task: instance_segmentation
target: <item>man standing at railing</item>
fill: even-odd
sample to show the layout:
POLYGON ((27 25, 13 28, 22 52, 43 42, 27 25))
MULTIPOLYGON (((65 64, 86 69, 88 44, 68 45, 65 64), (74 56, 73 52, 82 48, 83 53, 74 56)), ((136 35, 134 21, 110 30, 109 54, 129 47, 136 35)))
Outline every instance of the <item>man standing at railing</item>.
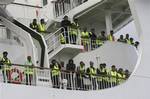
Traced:
POLYGON ((44 34, 44 36, 47 31, 46 28, 46 23, 44 19, 41 19, 39 24, 38 25, 37 31, 40 33, 44 34))
POLYGON ((50 65, 51 71, 51 76, 52 80, 53 88, 60 88, 60 67, 56 60, 52 60, 52 64, 50 65))
POLYGON ((77 89, 83 90, 84 86, 83 79, 84 74, 85 76, 85 65, 83 61, 82 62, 81 60, 80 65, 81 66, 77 67, 77 72, 76 76, 77 80, 77 89))
POLYGON ((88 30, 87 32, 87 28, 84 28, 82 33, 81 31, 81 35, 82 41, 81 39, 82 45, 83 45, 85 50, 88 51, 89 43, 89 35, 90 37, 88 30))
POLYGON ((76 44, 77 42, 77 37, 79 33, 78 34, 79 28, 78 19, 74 19, 74 21, 71 25, 70 31, 69 35, 70 33, 70 41, 72 44, 76 44))
POLYGON ((69 43, 69 29, 71 25, 71 23, 68 19, 68 16, 64 16, 63 20, 61 22, 61 27, 65 28, 61 30, 63 31, 62 32, 64 37, 66 41, 66 43, 69 43))
POLYGON ((108 36, 108 40, 111 41, 115 41, 114 32, 115 31, 111 30, 109 35, 108 36))
POLYGON ((121 68, 120 67, 117 73, 117 83, 118 85, 121 84, 125 81, 125 76, 123 72, 123 69, 121 68))
POLYGON ((117 75, 116 66, 114 65, 112 65, 110 72, 109 71, 110 79, 109 81, 110 87, 113 87, 117 85, 117 75))
POLYGON ((71 89, 70 90, 74 88, 75 86, 75 81, 74 74, 76 67, 76 65, 75 65, 73 60, 71 59, 70 59, 66 67, 66 69, 68 72, 68 74, 66 74, 68 82, 67 89, 71 89))
POLYGON ((0 62, 0 65, 4 66, 2 68, 3 72, 2 70, 3 74, 4 78, 3 76, 4 79, 4 82, 7 82, 5 81, 10 82, 10 74, 11 66, 11 62, 9 58, 6 56, 8 56, 8 52, 6 50, 4 53, 3 51, 3 56, 0 62))
POLYGON ((33 19, 33 21, 34 22, 30 23, 30 28, 34 29, 32 30, 37 30, 38 28, 38 26, 37 19, 33 19))
POLYGON ((90 33, 89 31, 90 41, 91 45, 89 46, 91 46, 91 50, 93 50, 96 46, 96 39, 97 37, 95 33, 95 29, 93 28, 92 28, 90 33))
POLYGON ((98 77, 97 77, 98 89, 104 89, 106 84, 105 78, 107 77, 107 71, 105 65, 106 64, 100 64, 99 68, 97 68, 97 71, 98 77))
POLYGON ((26 85, 31 85, 32 83, 34 73, 34 69, 33 68, 34 64, 32 62, 31 56, 27 56, 27 61, 25 63, 26 67, 25 68, 26 82, 26 85))
POLYGON ((89 68, 91 81, 92 83, 92 89, 95 90, 96 90, 96 75, 97 73, 95 67, 94 69, 94 64, 91 60, 90 62, 90 67, 89 68))

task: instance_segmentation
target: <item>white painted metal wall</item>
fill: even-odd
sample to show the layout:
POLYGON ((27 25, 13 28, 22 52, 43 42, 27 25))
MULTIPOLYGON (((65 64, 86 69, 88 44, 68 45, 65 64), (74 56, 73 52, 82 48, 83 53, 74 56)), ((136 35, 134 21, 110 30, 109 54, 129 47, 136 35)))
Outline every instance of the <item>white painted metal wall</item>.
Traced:
POLYGON ((127 44, 116 42, 111 42, 107 41, 109 42, 105 42, 105 44, 99 48, 90 52, 88 52, 82 53, 78 55, 74 58, 75 64, 76 62, 79 66, 80 61, 81 61, 85 62, 85 66, 88 67, 89 67, 90 63, 89 65, 89 62, 92 61, 96 64, 93 66, 98 67, 100 63, 106 63, 108 67, 111 67, 112 65, 116 65, 117 68, 121 68, 128 69, 131 71, 133 71, 137 62, 138 56, 138 55, 137 51, 135 47, 127 44))
POLYGON ((7 51, 9 53, 8 56, 12 63, 23 64, 24 64, 26 59, 27 53, 27 52, 26 48, 18 45, 13 45, 10 41, 10 45, 9 43, 0 43, 0 51, 1 55, 4 51, 7 51))

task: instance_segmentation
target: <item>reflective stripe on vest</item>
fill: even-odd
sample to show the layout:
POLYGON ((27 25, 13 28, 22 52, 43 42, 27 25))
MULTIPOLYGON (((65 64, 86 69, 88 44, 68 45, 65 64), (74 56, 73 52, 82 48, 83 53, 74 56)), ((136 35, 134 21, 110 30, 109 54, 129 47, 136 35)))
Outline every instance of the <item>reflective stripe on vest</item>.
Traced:
POLYGON ((34 72, 34 69, 32 67, 28 67, 33 65, 32 61, 27 61, 26 60, 25 65, 27 65, 26 69, 25 70, 26 75, 27 74, 31 74, 31 76, 34 72))
POLYGON ((38 25, 34 25, 33 22, 31 25, 32 29, 37 29, 38 25))
POLYGON ((73 28, 70 29, 70 34, 75 35, 79 34, 78 33, 78 30, 73 28))
POLYGON ((96 69, 92 68, 90 68, 90 74, 92 78, 95 78, 96 73, 96 69))
POLYGON ((2 62, 4 66, 4 70, 11 70, 10 63, 11 65, 11 61, 7 58, 8 59, 2 58, 1 62, 2 62))
POLYGON ((98 45, 102 45, 103 43, 101 40, 97 39, 96 40, 96 44, 98 45))
POLYGON ((113 41, 113 38, 110 34, 108 37, 108 40, 113 41))
POLYGON ((120 73, 117 73, 118 79, 117 80, 118 84, 120 84, 124 82, 125 80, 125 75, 121 75, 120 73))
POLYGON ((89 33, 87 32, 82 32, 81 35, 82 38, 89 38, 89 33))
POLYGON ((46 27, 45 24, 39 24, 39 27, 38 28, 40 32, 45 32, 46 31, 46 27))
POLYGON ((117 74, 117 72, 116 71, 112 71, 110 72, 111 78, 111 80, 110 78, 111 82, 115 82, 116 83, 117 78, 116 80, 117 74))
POLYGON ((83 65, 83 67, 80 66, 80 73, 84 73, 85 69, 83 65))
MULTIPOLYGON (((107 77, 107 73, 106 75, 98 76, 98 81, 107 80, 108 78, 107 77)), ((105 73, 106 72, 106 68, 100 69, 99 67, 98 69, 101 73, 105 73)))
POLYGON ((127 44, 130 44, 131 46, 131 41, 127 39, 126 38, 127 44))
POLYGON ((56 76, 60 74, 59 66, 57 65, 55 65, 52 70, 52 76, 56 76))
POLYGON ((64 36, 61 34, 60 37, 60 42, 63 44, 67 43, 65 41, 65 40, 64 36))
POLYGON ((25 74, 28 74, 33 75, 34 73, 34 69, 32 67, 28 67, 28 65, 25 70, 25 74))

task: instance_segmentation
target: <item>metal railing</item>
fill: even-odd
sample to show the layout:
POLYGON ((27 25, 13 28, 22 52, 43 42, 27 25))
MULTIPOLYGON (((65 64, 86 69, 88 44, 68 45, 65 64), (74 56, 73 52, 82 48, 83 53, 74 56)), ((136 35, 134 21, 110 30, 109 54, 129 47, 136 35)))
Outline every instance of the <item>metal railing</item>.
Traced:
POLYGON ((55 17, 58 17, 65 14, 74 8, 84 3, 85 2, 89 0, 60 0, 55 2, 54 3, 54 13, 55 17))
POLYGON ((84 51, 91 51, 96 49, 100 47, 104 44, 105 41, 103 41, 99 39, 89 39, 91 38, 86 39, 82 38, 81 41, 81 45, 85 46, 84 47, 84 51))
POLYGON ((54 70, 49 68, 44 68, 29 66, 24 65, 12 64, 9 68, 5 65, 1 65, 0 72, 0 82, 18 84, 28 85, 37 86, 43 86, 53 88, 63 89, 74 90, 82 90, 86 91, 91 90, 98 90, 115 87, 116 86, 123 83, 126 79, 121 78, 117 77, 113 77, 110 75, 109 74, 105 75, 95 75, 91 76, 91 75, 85 73, 81 73, 76 71, 73 71, 59 70, 59 73, 56 75, 52 74, 52 70, 54 70))
POLYGON ((69 28, 68 28, 66 32, 65 28, 62 27, 60 28, 55 32, 52 34, 47 35, 45 39, 47 44, 48 51, 51 52, 55 50, 61 46, 59 45, 66 44, 70 44, 81 45, 81 40, 80 33, 77 31, 78 32, 77 35, 73 36, 75 35, 71 34, 71 32, 69 28))

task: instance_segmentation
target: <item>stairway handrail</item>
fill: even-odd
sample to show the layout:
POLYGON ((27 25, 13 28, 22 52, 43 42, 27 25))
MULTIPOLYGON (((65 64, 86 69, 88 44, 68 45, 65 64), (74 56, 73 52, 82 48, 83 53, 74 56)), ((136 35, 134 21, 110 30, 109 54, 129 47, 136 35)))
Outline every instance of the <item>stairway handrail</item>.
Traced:
POLYGON ((60 28, 53 33, 54 34, 50 34, 44 39, 47 40, 52 37, 59 31, 63 29, 64 30, 66 29, 64 27, 60 27, 60 28))

